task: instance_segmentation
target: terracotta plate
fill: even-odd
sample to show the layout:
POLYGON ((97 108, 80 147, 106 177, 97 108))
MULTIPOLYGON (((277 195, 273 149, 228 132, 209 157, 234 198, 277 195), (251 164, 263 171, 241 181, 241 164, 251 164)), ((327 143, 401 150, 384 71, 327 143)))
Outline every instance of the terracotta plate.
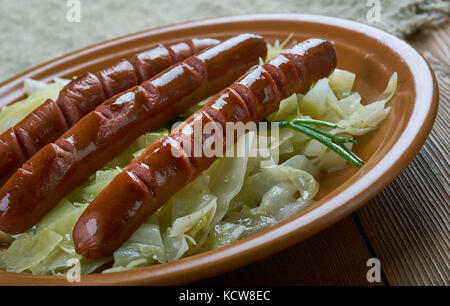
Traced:
MULTIPOLYGON (((413 159, 429 134, 435 118, 438 106, 438 88, 432 71, 420 54, 403 41, 387 33, 365 25, 341 19, 311 15, 289 14, 270 14, 230 17, 199 21, 150 30, 109 41, 72 53, 39 66, 1 84, 0 89, 0 106, 12 103, 23 95, 23 81, 26 77, 49 82, 54 77, 68 77, 80 75, 88 71, 96 71, 119 59, 148 48, 157 43, 172 43, 195 37, 211 37, 223 39, 242 32, 251 32, 263 35, 270 41, 277 39, 284 40, 292 31, 294 40, 299 41, 312 37, 319 37, 334 41, 337 49, 339 67, 356 73, 357 79, 354 89, 362 95, 364 102, 372 102, 384 89, 391 74, 396 71, 399 77, 397 94, 390 103, 392 111, 379 129, 363 137, 354 150, 367 162, 360 170, 350 167, 332 175, 320 177, 321 188, 317 202, 309 208, 279 224, 232 245, 169 263, 125 272, 106 274, 93 274, 82 277, 81 285, 154 284, 177 284, 190 282, 218 274, 244 265, 293 245, 345 217, 379 192, 397 176, 413 159)), ((38 276, 0 271, 0 284, 31 285, 64 285, 69 284, 64 277, 38 276)))

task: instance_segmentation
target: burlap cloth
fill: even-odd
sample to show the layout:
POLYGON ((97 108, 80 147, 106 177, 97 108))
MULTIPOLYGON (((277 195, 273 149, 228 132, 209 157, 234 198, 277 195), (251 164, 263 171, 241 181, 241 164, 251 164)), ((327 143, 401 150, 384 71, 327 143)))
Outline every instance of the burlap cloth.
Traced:
POLYGON ((312 13, 347 18, 370 24, 400 36, 404 37, 420 29, 442 23, 450 17, 450 0, 342 0, 338 1, 324 0, 305 0, 301 1, 287 0, 171 0, 164 1, 128 0, 81 0, 81 23, 69 23, 66 16, 69 9, 67 0, 0 0, 0 82, 20 72, 56 57, 92 44, 123 35, 155 27, 192 20, 222 16, 257 13, 312 13), (368 16, 369 10, 380 4, 380 21, 375 21, 368 16))

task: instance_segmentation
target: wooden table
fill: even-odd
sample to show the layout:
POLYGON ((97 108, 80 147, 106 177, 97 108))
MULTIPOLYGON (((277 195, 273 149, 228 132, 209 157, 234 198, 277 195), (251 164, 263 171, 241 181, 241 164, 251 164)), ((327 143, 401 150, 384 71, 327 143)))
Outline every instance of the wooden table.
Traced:
POLYGON ((435 30, 421 32, 407 39, 430 63, 438 78, 440 94, 440 103, 438 115, 433 129, 423 148, 406 170, 392 183, 373 199, 357 211, 331 227, 300 243, 282 252, 237 270, 197 283, 201 285, 450 285, 450 266, 449 178, 450 64, 450 24, 435 30), (380 283, 369 283, 366 279, 366 274, 369 269, 366 265, 369 258, 379 258, 383 276, 380 283))

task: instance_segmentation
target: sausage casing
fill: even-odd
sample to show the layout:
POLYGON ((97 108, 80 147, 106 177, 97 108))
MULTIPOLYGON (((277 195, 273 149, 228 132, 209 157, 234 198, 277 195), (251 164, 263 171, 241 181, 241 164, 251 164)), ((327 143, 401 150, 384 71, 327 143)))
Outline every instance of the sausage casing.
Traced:
POLYGON ((207 38, 202 39, 193 39, 169 46, 159 45, 149 50, 134 55, 130 61, 122 59, 117 63, 94 74, 88 73, 73 80, 62 89, 56 102, 47 101, 35 110, 13 128, 14 136, 8 130, 4 135, 0 135, 0 139, 10 139, 11 145, 0 144, 0 186, 27 160, 45 145, 54 141, 84 116, 93 110, 107 99, 149 79, 174 64, 219 43, 218 40, 207 38))
POLYGON ((258 62, 259 57, 266 57, 266 44, 262 37, 251 34, 241 34, 207 50, 207 60, 202 57, 202 53, 175 65, 145 82, 109 99, 85 116, 55 142, 44 147, 23 165, 0 190, 0 230, 11 234, 23 232, 35 224, 68 193, 127 147, 138 137, 146 132, 160 127, 173 119, 192 105, 212 95, 233 82, 236 78, 258 62), (238 62, 229 62, 238 58, 242 58, 238 62))
POLYGON ((25 157, 22 149, 19 143, 16 135, 13 128, 10 128, 1 135, 0 136, 0 174, 1 172, 0 184, 3 184, 7 177, 14 173, 15 170, 25 161, 25 157))
POLYGON ((14 130, 22 147, 25 156, 32 156, 41 148, 46 144, 54 141, 67 130, 67 123, 61 111, 57 105, 53 100, 49 99, 15 126, 14 130))
MULTIPOLYGON (((192 146, 196 140, 193 131, 196 122, 217 124, 219 136, 227 140, 225 125, 229 122, 242 122, 259 121, 276 111, 281 100, 289 96, 294 92, 304 92, 317 80, 328 75, 336 67, 336 55, 334 47, 330 42, 319 39, 311 39, 297 45, 293 48, 285 51, 278 57, 261 66, 256 67, 244 75, 229 87, 215 96, 203 107, 165 137, 152 144, 109 184, 87 208, 80 217, 73 230, 73 235, 76 251, 87 258, 94 258, 110 256, 137 230, 144 220, 158 209, 174 194, 211 165, 215 157, 192 155, 192 146)), ((202 134, 202 140, 214 135, 202 134)))

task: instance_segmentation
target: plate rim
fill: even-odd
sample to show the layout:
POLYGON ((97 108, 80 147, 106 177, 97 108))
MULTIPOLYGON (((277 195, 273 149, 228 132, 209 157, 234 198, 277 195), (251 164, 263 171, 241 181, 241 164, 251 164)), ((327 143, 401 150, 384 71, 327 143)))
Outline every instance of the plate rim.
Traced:
POLYGON ((327 200, 328 196, 321 200, 321 205, 295 218, 290 218, 274 226, 225 247, 202 253, 168 263, 114 273, 85 275, 81 276, 81 283, 68 283, 65 277, 57 276, 46 276, 0 271, 0 285, 8 282, 45 285, 46 280, 49 284, 68 285, 108 285, 181 284, 215 275, 234 269, 275 253, 309 237, 345 217, 371 199, 390 183, 405 169, 418 153, 431 131, 438 110, 439 96, 436 78, 432 69, 422 55, 406 42, 393 35, 371 26, 354 21, 328 16, 308 14, 276 14, 253 14, 204 19, 168 25, 141 31, 95 44, 66 54, 27 70, 1 83, 0 88, 24 78, 29 74, 87 52, 91 52, 115 43, 135 40, 143 36, 152 36, 182 29, 226 23, 268 20, 275 21, 280 20, 293 22, 297 21, 323 24, 334 27, 339 27, 366 35, 377 40, 386 46, 394 50, 405 61, 405 54, 410 56, 406 61, 414 78, 414 84, 427 85, 426 91, 416 85, 416 94, 412 116, 416 116, 415 122, 422 122, 411 127, 411 117, 406 127, 399 138, 389 151, 395 151, 396 155, 386 156, 376 162, 375 166, 340 193, 340 200, 335 196, 327 200), (376 174, 371 180, 363 179, 369 174, 376 174), (409 63, 412 59, 416 60, 414 68, 409 63), (425 68, 420 75, 413 72, 425 68), (187 277, 188 272, 197 275, 187 277), (220 265, 220 268, 214 269, 214 265, 220 265), (423 113, 417 114, 419 108, 423 113), (246 251, 247 255, 242 255, 246 251))

